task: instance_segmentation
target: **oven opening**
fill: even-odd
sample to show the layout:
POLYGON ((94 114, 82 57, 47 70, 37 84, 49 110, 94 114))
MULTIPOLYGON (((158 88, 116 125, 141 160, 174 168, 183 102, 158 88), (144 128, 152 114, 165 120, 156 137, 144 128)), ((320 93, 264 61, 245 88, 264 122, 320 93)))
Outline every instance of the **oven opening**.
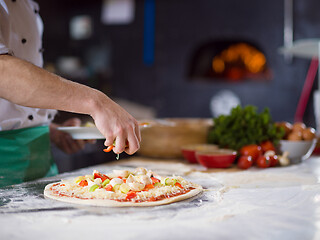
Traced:
POLYGON ((240 82, 249 80, 258 81, 264 81, 269 80, 272 78, 270 69, 269 69, 266 56, 259 46, 248 41, 224 40, 222 41, 213 41, 202 45, 196 49, 191 59, 190 66, 189 79, 192 81, 207 81, 214 82, 218 81, 231 82, 240 82))

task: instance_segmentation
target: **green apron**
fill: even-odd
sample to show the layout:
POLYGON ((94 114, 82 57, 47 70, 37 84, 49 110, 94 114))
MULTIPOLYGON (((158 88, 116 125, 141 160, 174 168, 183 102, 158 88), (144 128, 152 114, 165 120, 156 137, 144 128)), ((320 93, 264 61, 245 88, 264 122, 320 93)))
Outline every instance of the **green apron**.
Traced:
POLYGON ((57 167, 53 160, 51 153, 49 131, 49 126, 41 126, 39 127, 35 127, 4 131, 0 131, 0 187, 24 182, 47 176, 52 176, 58 173, 57 167))

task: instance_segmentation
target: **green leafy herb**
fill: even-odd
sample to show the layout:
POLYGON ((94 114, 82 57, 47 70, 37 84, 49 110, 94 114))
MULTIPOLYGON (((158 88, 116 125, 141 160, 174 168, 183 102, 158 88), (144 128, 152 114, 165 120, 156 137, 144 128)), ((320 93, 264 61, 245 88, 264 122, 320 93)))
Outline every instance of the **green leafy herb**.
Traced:
POLYGON ((217 144, 221 147, 225 147, 233 149, 238 150, 243 146, 251 144, 259 144, 264 141, 268 140, 272 141, 276 146, 284 134, 284 130, 276 126, 272 120, 270 113, 268 108, 265 108, 261 113, 257 113, 257 109, 255 106, 249 105, 243 108, 239 105, 231 110, 230 115, 222 115, 218 117, 213 119, 214 124, 213 128, 209 131, 208 140, 209 143, 217 144))

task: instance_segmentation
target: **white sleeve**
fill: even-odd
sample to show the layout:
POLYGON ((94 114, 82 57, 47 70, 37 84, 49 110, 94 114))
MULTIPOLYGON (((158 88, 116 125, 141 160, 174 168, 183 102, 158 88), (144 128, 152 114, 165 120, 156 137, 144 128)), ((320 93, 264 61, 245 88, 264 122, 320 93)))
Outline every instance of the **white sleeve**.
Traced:
POLYGON ((0 54, 12 54, 12 51, 9 49, 7 44, 8 44, 10 36, 10 31, 9 20, 8 15, 7 8, 4 2, 0 0, 0 54))

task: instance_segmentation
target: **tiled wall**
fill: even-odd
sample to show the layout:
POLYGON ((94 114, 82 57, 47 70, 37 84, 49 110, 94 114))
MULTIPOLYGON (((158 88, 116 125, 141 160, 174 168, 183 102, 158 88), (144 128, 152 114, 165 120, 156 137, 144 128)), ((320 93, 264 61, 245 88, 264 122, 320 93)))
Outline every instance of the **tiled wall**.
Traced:
MULTIPOLYGON (((44 54, 46 62, 55 62, 59 55, 77 55, 88 64, 87 49, 98 48, 107 49, 108 59, 106 63, 107 74, 100 78, 90 79, 81 81, 102 89, 112 96, 123 98, 155 108, 159 117, 211 117, 209 105, 210 99, 221 90, 226 89, 233 91, 240 98, 243 105, 254 104, 261 110, 265 107, 269 107, 274 120, 279 121, 293 121, 296 108, 304 82, 310 60, 294 58, 291 62, 286 62, 277 49, 283 45, 284 1, 278 0, 263 1, 259 0, 156 0, 155 25, 155 57, 154 62, 150 67, 143 62, 144 12, 144 1, 136 0, 136 12, 134 22, 128 25, 121 25, 105 26, 100 21, 101 1, 77 1, 73 0, 65 1, 48 1, 40 0, 40 12, 45 23, 44 44, 45 50, 44 54), (211 40, 225 38, 240 38, 255 42, 264 50, 274 78, 269 81, 256 82, 248 81, 240 84, 236 83, 232 84, 189 81, 187 74, 193 51, 203 43, 211 40), (68 33, 68 22, 71 16, 88 13, 94 19, 94 34, 91 39, 79 41, 70 40, 68 33)), ((294 39, 320 37, 320 2, 316 0, 301 1, 297 0, 294 3, 294 39)), ((313 106, 311 98, 308 104, 304 119, 308 125, 314 126, 313 106)), ((316 80, 314 87, 318 88, 316 80)))

